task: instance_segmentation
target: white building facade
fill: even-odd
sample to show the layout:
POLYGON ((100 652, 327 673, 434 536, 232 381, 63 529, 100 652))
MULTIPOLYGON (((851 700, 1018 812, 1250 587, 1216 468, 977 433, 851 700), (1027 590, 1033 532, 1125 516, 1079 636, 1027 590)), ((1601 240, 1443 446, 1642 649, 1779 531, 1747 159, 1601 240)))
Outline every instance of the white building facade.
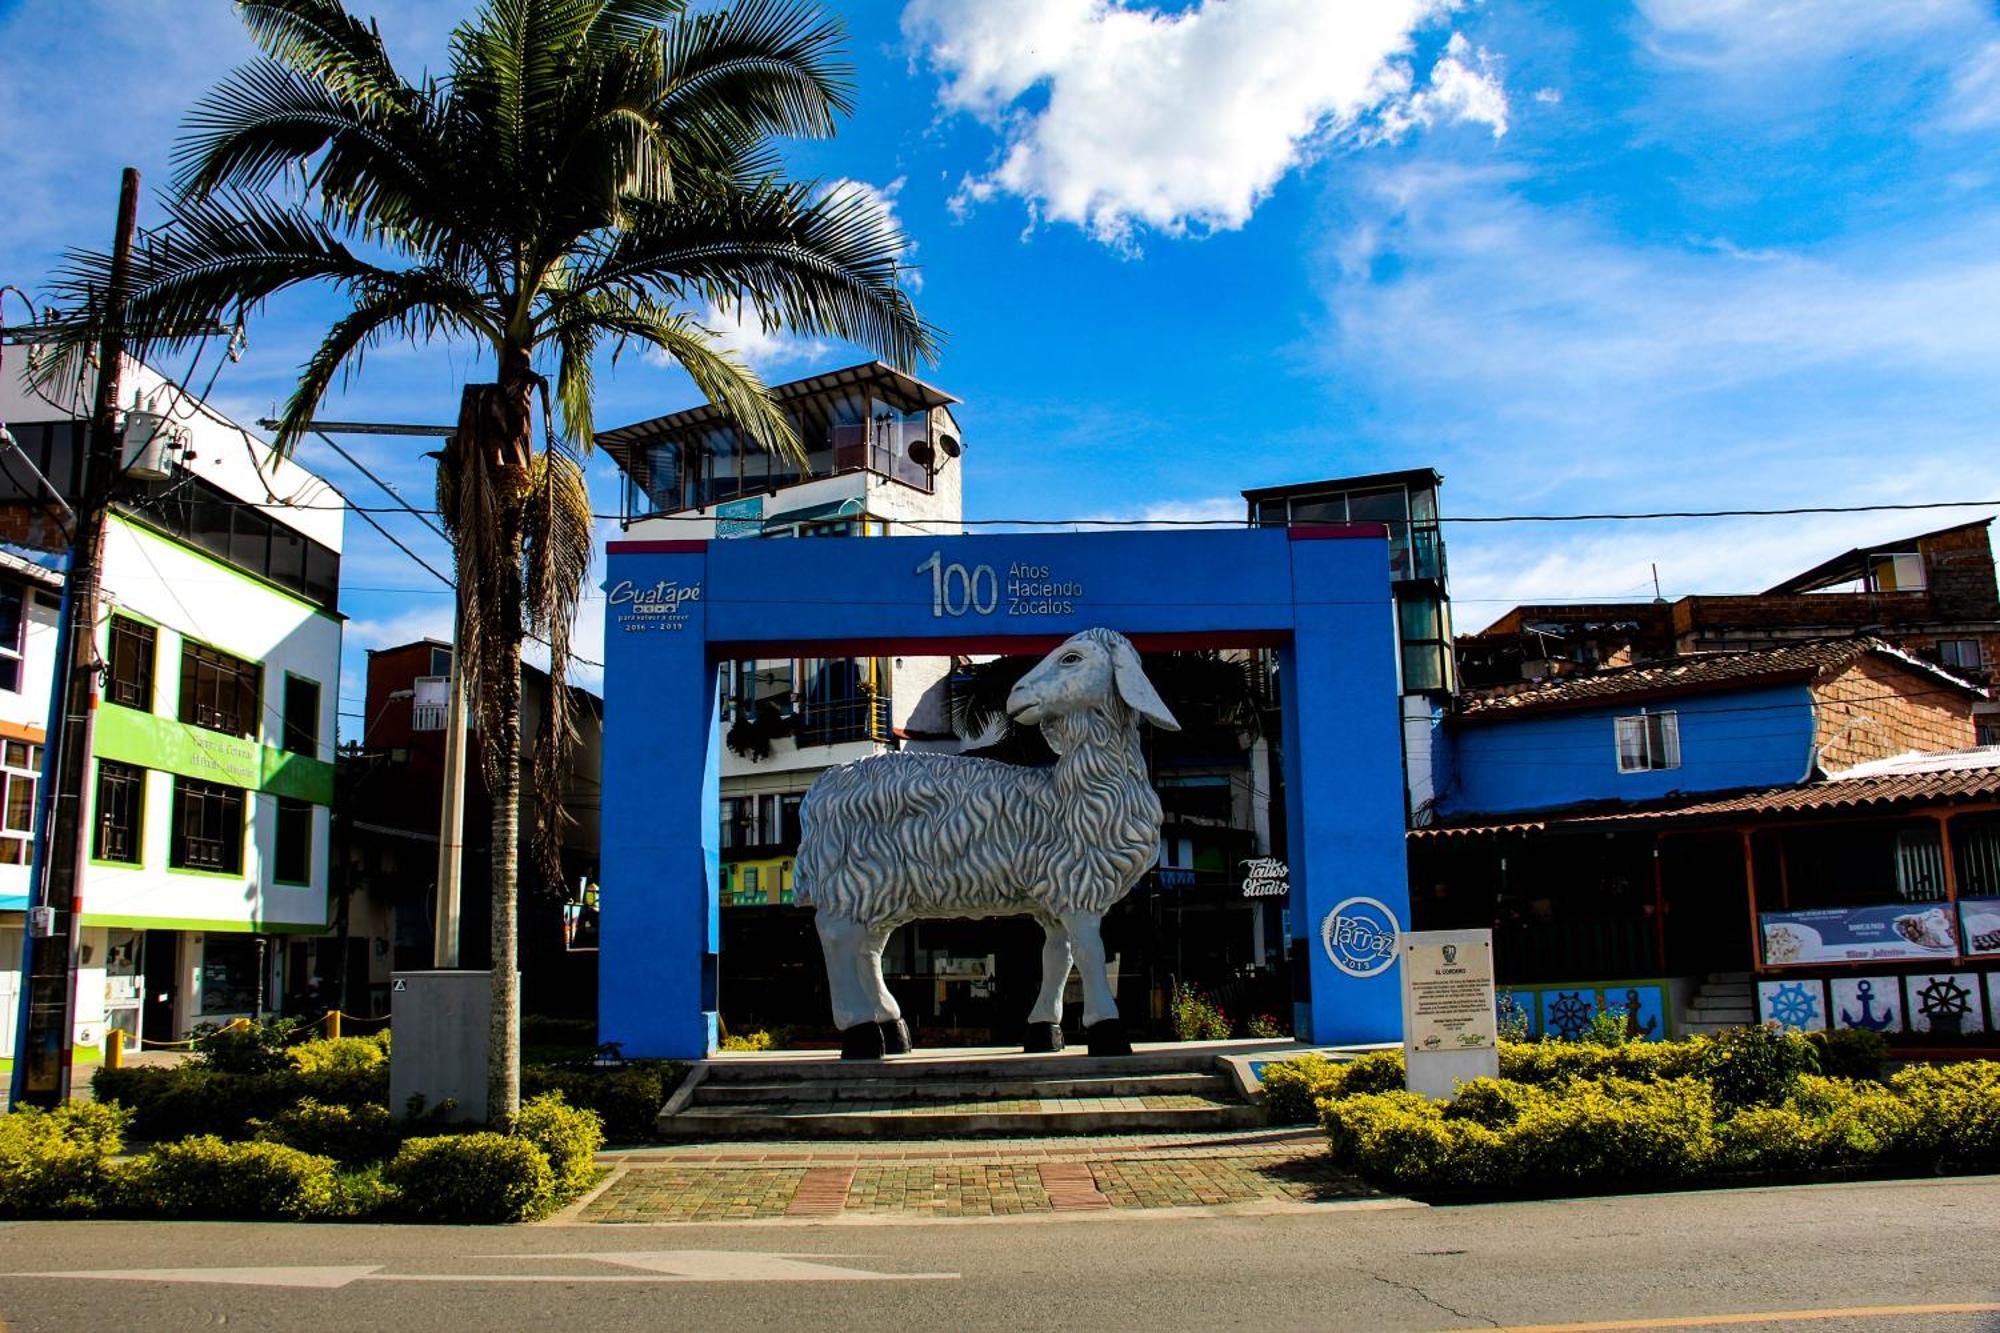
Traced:
MULTIPOLYGON (((336 609, 345 502, 325 483, 142 365, 125 374, 128 429, 138 411, 157 414, 173 446, 140 462, 146 477, 130 475, 106 522, 99 618, 93 630, 101 681, 85 793, 80 952, 73 1034, 81 1060, 115 1028, 128 1046, 180 1039, 197 1026, 278 1009, 286 983, 275 938, 326 929, 342 621, 336 609)), ((0 546, 0 748, 7 787, 0 836, 0 1034, 13 1052, 35 792, 55 670, 56 623, 63 579, 24 545, 0 546)), ((51 398, 28 391, 16 372, 0 382, 0 417, 19 446, 0 490, 0 511, 34 514, 22 457, 73 498, 86 441, 87 387, 51 398)))
MULTIPOLYGON (((950 395, 877 362, 775 386, 772 394, 790 415, 806 455, 805 466, 755 450, 713 405, 599 433, 597 442, 619 463, 624 479, 625 537, 635 540, 686 540, 863 538, 953 535, 962 532, 963 446, 950 395)), ((727 909, 790 905, 800 806, 810 783, 825 770, 893 747, 957 748, 946 709, 951 659, 912 656, 854 658, 802 656, 726 663, 721 672, 723 751, 721 758, 722 901, 727 909)), ((757 949, 738 949, 731 960, 730 981, 735 986, 757 986, 757 949)), ((826 555, 837 562, 844 543, 833 542, 826 555)))

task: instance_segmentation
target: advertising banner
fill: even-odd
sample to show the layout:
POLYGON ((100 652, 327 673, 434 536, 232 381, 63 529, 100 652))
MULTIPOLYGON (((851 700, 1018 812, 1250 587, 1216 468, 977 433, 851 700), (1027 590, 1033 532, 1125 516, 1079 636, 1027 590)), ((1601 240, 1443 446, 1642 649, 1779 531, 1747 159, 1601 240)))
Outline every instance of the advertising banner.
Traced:
POLYGON ((1964 952, 1969 955, 2000 956, 2000 898, 1961 899, 1959 906, 1962 927, 1961 938, 1964 942, 1964 952))
POLYGON ((1894 960, 1932 960, 1957 953, 1956 927, 1948 906, 1900 905, 1841 909, 1825 909, 1761 914, 1763 962, 1771 966, 1832 962, 1894 960))

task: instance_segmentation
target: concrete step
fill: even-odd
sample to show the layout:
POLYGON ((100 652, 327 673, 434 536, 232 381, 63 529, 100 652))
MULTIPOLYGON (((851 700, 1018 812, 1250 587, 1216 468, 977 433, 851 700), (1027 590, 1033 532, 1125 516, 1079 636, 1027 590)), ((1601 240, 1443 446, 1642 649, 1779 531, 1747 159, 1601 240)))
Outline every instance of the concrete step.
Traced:
POLYGON ((1171 1101, 1206 1103, 1134 1110, 1112 1098, 1053 1100, 1047 1109, 1029 1109, 1019 1101, 970 1101, 951 1108, 872 1110, 837 1109, 835 1103, 798 1103, 697 1107, 660 1119, 659 1132, 663 1139, 897 1139, 1104 1134, 1139 1132, 1200 1132, 1257 1127, 1265 1122, 1262 1108, 1242 1103, 1175 1097, 1171 1101))
POLYGON ((1704 984, 1714 984, 1714 983, 1747 985, 1752 981, 1751 974, 1745 970, 1737 972, 1721 972, 1708 974, 1704 979, 1704 984))
POLYGON ((1692 1007, 1683 1012, 1687 1021, 1717 1023, 1734 1026, 1757 1021, 1754 1006, 1724 1006, 1692 1007))
POLYGON ((1704 991, 1697 994, 1691 1002, 1691 1007, 1700 1010, 1735 1009, 1752 1008, 1756 1002, 1752 993, 1736 994, 1718 994, 1704 991))
POLYGON ((921 1078, 926 1081, 1003 1078, 1009 1080, 1119 1075, 1130 1076, 1214 1071, 1219 1057, 1238 1045, 1245 1051, 1270 1050, 1275 1043, 1246 1041, 1239 1043, 1207 1043, 1183 1047, 1147 1046, 1126 1057, 1091 1057, 1081 1048, 1052 1055, 982 1054, 971 1056, 931 1055, 921 1051, 879 1060, 843 1060, 832 1054, 761 1056, 725 1056, 704 1061, 706 1082, 784 1083, 843 1082, 865 1078, 921 1078))
POLYGON ((828 1099, 841 1102, 941 1101, 1039 1099, 1120 1098, 1190 1094, 1228 1097, 1230 1081, 1216 1073, 1177 1072, 1156 1074, 1056 1076, 1040 1078, 962 1075, 950 1078, 939 1078, 883 1075, 842 1080, 766 1080, 755 1082, 709 1079, 695 1089, 693 1102, 698 1107, 828 1099))

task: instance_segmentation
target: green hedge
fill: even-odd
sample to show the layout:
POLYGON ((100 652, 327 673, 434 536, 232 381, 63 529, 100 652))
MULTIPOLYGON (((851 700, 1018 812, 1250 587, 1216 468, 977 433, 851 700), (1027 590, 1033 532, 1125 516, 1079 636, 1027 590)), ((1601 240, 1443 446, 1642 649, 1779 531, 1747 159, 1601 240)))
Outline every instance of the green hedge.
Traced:
POLYGON ((25 1106, 0 1117, 0 1217, 84 1216, 97 1210, 107 1191, 112 1160, 121 1150, 129 1113, 116 1106, 72 1102, 47 1111, 25 1106))
POLYGON ((561 1093, 548 1093, 523 1103, 513 1126, 514 1134, 534 1145, 548 1160, 557 1194, 569 1196, 588 1188, 597 1178, 595 1155, 605 1140, 600 1118, 588 1111, 567 1105, 561 1093))
POLYGON ((505 1223, 531 1219, 547 1211, 557 1199, 556 1182, 547 1157, 528 1139, 504 1134, 480 1133, 409 1139, 382 1171, 382 1180, 397 1193, 399 1212, 413 1220, 449 1223, 505 1223))
MULTIPOLYGON (((1886 1084, 1805 1074, 1792 1075, 1782 1100, 1728 1102, 1718 1095, 1715 1080, 1686 1076, 1647 1081, 1605 1076, 1532 1084, 1503 1078, 1466 1082, 1450 1103, 1398 1091, 1321 1099, 1320 1112, 1335 1161, 1379 1186, 1406 1191, 1555 1191, 1665 1187, 1727 1175, 1857 1168, 1922 1171, 1991 1169, 2000 1165, 2000 1062, 1905 1069, 1886 1084)), ((1726 1059, 1711 1050, 1707 1067, 1737 1078, 1740 1049, 1726 1059)), ((1770 1086, 1762 1077, 1747 1081, 1757 1090, 1770 1086)))
POLYGON ((689 1068, 679 1061, 634 1061, 613 1070, 535 1064, 522 1067, 522 1094, 525 1099, 546 1093, 560 1093, 568 1105, 596 1112, 608 1141, 616 1143, 649 1142, 655 1138, 658 1114, 689 1068))
POLYGON ((308 1100, 347 1107, 386 1106, 389 1082, 386 1062, 360 1067, 325 1067, 310 1073, 289 1069, 243 1074, 220 1071, 192 1061, 170 1067, 99 1068, 92 1080, 93 1095, 101 1102, 115 1102, 133 1111, 132 1132, 138 1137, 159 1142, 203 1133, 238 1139, 249 1134, 251 1121, 266 1121, 308 1100))
POLYGON ((265 1121, 253 1120, 247 1124, 256 1139, 283 1144, 309 1153, 329 1157, 347 1166, 357 1167, 384 1160, 393 1155, 402 1140, 402 1131, 386 1107, 366 1103, 355 1106, 324 1104, 309 1098, 265 1121))
POLYGON ((341 1215, 345 1210, 334 1161, 271 1142, 228 1143, 209 1134, 159 1146, 120 1172, 116 1192, 117 1203, 126 1211, 176 1219, 305 1220, 341 1215))

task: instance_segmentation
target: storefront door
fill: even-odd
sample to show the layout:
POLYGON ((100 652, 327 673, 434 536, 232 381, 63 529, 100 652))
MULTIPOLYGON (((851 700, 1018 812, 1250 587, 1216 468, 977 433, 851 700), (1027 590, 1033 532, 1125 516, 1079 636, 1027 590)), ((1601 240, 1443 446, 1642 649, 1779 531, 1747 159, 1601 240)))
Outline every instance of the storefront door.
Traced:
POLYGON ((144 967, 145 989, 141 1031, 146 1041, 158 1043, 176 1040, 176 1017, 180 988, 179 950, 181 936, 171 931, 147 931, 144 944, 144 967))

